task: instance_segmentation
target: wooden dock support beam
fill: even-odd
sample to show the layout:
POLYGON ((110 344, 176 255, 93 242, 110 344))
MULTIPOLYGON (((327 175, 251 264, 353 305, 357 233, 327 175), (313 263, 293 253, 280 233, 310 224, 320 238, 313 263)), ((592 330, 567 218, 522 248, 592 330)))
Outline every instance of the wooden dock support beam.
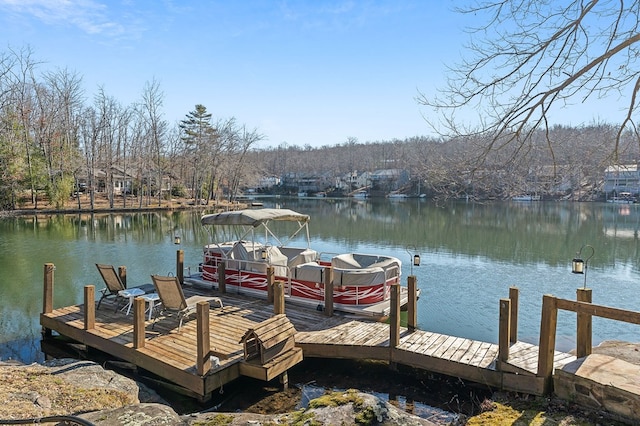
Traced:
POLYGON ((198 375, 203 376, 211 369, 210 346, 210 335, 209 314, 210 306, 207 301, 202 301, 197 303, 196 307, 197 323, 196 327, 197 341, 197 351, 196 370, 198 375))
MULTIPOLYGON (((576 354, 577 358, 582 358, 592 353, 592 317, 590 314, 583 312, 577 312, 577 327, 576 354)), ((577 291, 577 300, 581 302, 592 303, 592 290, 585 288, 579 289, 577 291)))
POLYGON ((417 327, 417 277, 414 275, 409 275, 407 279, 408 300, 407 305, 407 327, 410 332, 416 331, 417 327))
POLYGON ((223 294, 227 293, 226 292, 226 263, 223 261, 219 261, 217 266, 218 278, 219 291, 223 294))
POLYGON ((510 343, 510 339, 511 303, 511 299, 500 299, 499 322, 499 343, 498 362, 507 362, 509 355, 510 343))
POLYGON ((274 290, 274 314, 276 315, 281 314, 285 314, 285 306, 284 283, 281 281, 275 281, 273 286, 274 290))
POLYGON ((539 344, 538 364, 537 371, 537 377, 544 378, 543 393, 548 394, 553 391, 553 382, 552 378, 556 337, 557 315, 557 299, 551 295, 543 295, 541 322, 539 344))
POLYGON ((274 288, 273 288, 275 276, 275 270, 273 266, 268 266, 267 269, 266 273, 267 285, 267 303, 271 304, 274 303, 274 288))
POLYGON ((91 330, 95 328, 95 287, 92 285, 88 285, 84 287, 84 330, 91 330))
POLYGON ((176 275, 181 285, 184 285, 184 250, 177 250, 176 259, 176 275))
POLYGON ((43 286, 44 290, 43 299, 43 313, 51 313, 53 310, 53 298, 54 276, 55 267, 53 263, 44 263, 44 281, 43 286))
POLYGON ((400 300, 400 285, 398 283, 390 285, 390 301, 389 330, 389 368, 393 371, 397 371, 398 365, 394 359, 394 355, 400 339, 400 313, 401 309, 400 300))
MULTIPOLYGON (((44 263, 43 286, 43 314, 51 313, 53 310, 54 277, 55 267, 53 263, 44 263)), ((43 327, 42 332, 45 337, 52 337, 52 330, 43 327)))
POLYGON ((289 384, 288 371, 284 371, 280 376, 280 382, 282 385, 284 391, 288 390, 289 386, 289 384))
POLYGON ((334 307, 333 292, 334 288, 333 279, 333 267, 325 267, 324 270, 324 312, 326 316, 333 316, 334 312, 334 307))
POLYGON ((145 344, 145 335, 146 331, 145 324, 145 307, 146 301, 141 297, 136 297, 133 302, 133 347, 136 349, 144 348, 145 344))
POLYGON ((393 349, 397 347, 399 343, 400 331, 400 284, 394 284, 390 286, 390 317, 389 321, 390 325, 390 348, 393 349))
POLYGON ((123 283, 124 287, 127 288, 127 270, 126 266, 119 266, 118 269, 118 274, 122 283, 123 283))
POLYGON ((519 289, 516 287, 509 287, 509 298, 505 299, 500 299, 499 318, 499 331, 498 342, 499 346, 498 351, 498 362, 507 362, 509 357, 510 345, 517 342, 518 313, 519 293, 519 289))
POLYGON ((511 311, 510 316, 510 327, 509 342, 512 344, 517 342, 518 330, 518 318, 519 296, 519 289, 516 287, 510 287, 509 290, 510 307, 511 311))

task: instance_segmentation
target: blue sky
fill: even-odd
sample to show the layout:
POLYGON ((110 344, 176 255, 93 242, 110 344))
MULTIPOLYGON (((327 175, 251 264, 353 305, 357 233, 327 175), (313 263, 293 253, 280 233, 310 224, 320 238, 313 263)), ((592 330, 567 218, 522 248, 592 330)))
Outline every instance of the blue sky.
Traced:
POLYGON ((464 17, 452 11, 453 1, 396 0, 346 1, 280 1, 254 0, 238 1, 144 0, 0 0, 0 39, 7 43, 1 49, 31 47, 35 59, 42 61, 41 70, 66 68, 81 75, 88 102, 101 86, 107 93, 126 105, 139 100, 146 82, 156 79, 164 94, 164 118, 171 123, 179 121, 198 104, 203 104, 216 118, 234 118, 266 136, 260 146, 275 146, 280 144, 321 146, 343 143, 350 137, 366 142, 433 134, 422 115, 431 113, 416 103, 417 90, 430 95, 445 82, 446 65, 459 60, 466 38, 464 17))
POLYGON ((100 86, 125 105, 138 100, 146 82, 157 79, 165 96, 164 107, 165 119, 172 123, 180 120, 198 104, 203 104, 215 117, 236 119, 267 136, 262 146, 279 144, 320 146, 342 143, 352 136, 363 142, 431 134, 415 99, 419 90, 428 92, 443 79, 445 61, 462 48, 451 40, 459 38, 463 23, 460 16, 450 11, 450 1, 175 1, 153 0, 142 1, 64 0, 0 0, 0 40, 5 40, 1 50, 30 46, 35 59, 45 62, 40 69, 66 68, 79 74, 89 102, 100 86))

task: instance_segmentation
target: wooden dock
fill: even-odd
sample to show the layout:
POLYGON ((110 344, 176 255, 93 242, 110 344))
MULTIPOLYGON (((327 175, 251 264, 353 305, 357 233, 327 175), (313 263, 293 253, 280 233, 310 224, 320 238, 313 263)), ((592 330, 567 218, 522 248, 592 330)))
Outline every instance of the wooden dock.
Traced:
MULTIPOLYGON (((276 297, 274 303, 229 293, 185 287, 185 295, 197 294, 220 297, 225 308, 210 307, 204 302, 199 305, 196 319, 186 320, 179 331, 177 318, 160 319, 154 326, 145 312, 145 301, 138 297, 133 306, 133 315, 116 309, 113 302, 105 301, 99 310, 95 309, 95 295, 93 286, 85 286, 85 304, 53 308, 53 265, 45 264, 43 312, 39 320, 48 335, 54 331, 75 341, 136 365, 140 369, 148 371, 181 388, 188 394, 201 399, 208 399, 212 392, 243 375, 269 381, 279 376, 286 382, 286 371, 307 357, 384 360, 392 364, 401 364, 484 384, 490 387, 539 395, 544 393, 549 378, 539 375, 539 350, 537 346, 521 342, 509 343, 507 357, 499 345, 399 326, 399 287, 392 291, 390 324, 346 314, 331 314, 288 304, 276 297), (283 312, 295 329, 293 337, 296 345, 268 360, 258 358, 248 359, 245 338, 254 329, 258 336, 273 316, 283 312)), ((558 368, 576 359, 568 353, 553 352, 553 367, 558 368)), ((415 315, 415 306, 409 306, 409 316, 415 315)))
MULTIPOLYGON (((301 331, 296 334, 296 344, 303 349, 305 357, 365 359, 385 360, 391 362, 484 384, 494 388, 540 395, 543 391, 544 379, 536 376, 538 359, 538 346, 522 342, 517 342, 511 346, 511 355, 507 362, 498 362, 499 345, 495 344, 420 330, 410 331, 405 328, 400 329, 399 344, 395 347, 389 347, 389 324, 373 323, 353 319, 324 330, 301 331)), ((559 368, 577 358, 569 354, 556 351, 554 355, 554 367, 559 368)))
MULTIPOLYGON (((229 296, 224 298, 224 308, 211 308, 208 317, 210 347, 205 356, 212 364, 209 370, 202 374, 198 372, 199 347, 198 319, 193 318, 185 321, 178 333, 178 318, 161 318, 154 324, 144 312, 144 344, 136 348, 134 316, 116 308, 113 301, 104 301, 100 309, 95 312, 95 323, 91 329, 85 329, 85 304, 60 308, 41 314, 40 321, 43 327, 92 348, 133 364, 185 389, 185 393, 205 399, 213 391, 243 375, 270 380, 302 360, 302 351, 296 348, 287 358, 276 360, 278 365, 265 365, 257 374, 253 360, 246 360, 243 345, 241 341, 246 332, 273 317, 273 309, 256 309, 255 300, 229 296)), ((185 297, 193 294, 185 289, 185 297)))

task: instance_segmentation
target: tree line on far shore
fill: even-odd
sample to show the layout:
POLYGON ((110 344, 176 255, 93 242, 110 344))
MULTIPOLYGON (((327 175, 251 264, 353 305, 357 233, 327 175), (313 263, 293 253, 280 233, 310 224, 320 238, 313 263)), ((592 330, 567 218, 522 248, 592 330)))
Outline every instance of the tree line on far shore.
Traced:
POLYGON ((330 179, 344 178, 348 173, 389 169, 408 170, 411 181, 409 192, 419 192, 435 198, 461 198, 478 200, 505 199, 524 194, 537 194, 545 198, 580 200, 591 200, 602 197, 604 172, 609 165, 637 164, 639 156, 637 137, 631 133, 618 134, 619 128, 611 124, 596 123, 580 127, 554 126, 547 131, 535 131, 527 140, 517 144, 510 143, 503 146, 491 138, 471 137, 445 139, 428 137, 414 137, 400 140, 359 143, 356 138, 349 138, 345 143, 320 147, 282 145, 251 153, 252 163, 260 165, 260 174, 279 177, 294 173, 316 176, 329 175, 330 179), (613 155, 612 147, 617 144, 618 151, 613 155))
MULTIPOLYGON (((576 128, 558 125, 546 130, 534 130, 516 144, 518 134, 504 133, 505 144, 501 145, 501 139, 469 135, 451 138, 422 136, 386 141, 359 142, 356 137, 347 137, 345 141, 319 147, 282 144, 258 150, 257 143, 266 138, 257 130, 240 123, 234 118, 213 118, 203 104, 197 104, 180 122, 171 124, 163 117, 163 92, 157 80, 146 83, 137 102, 125 106, 100 88, 88 104, 80 76, 65 69, 40 71, 40 64, 29 49, 0 51, 0 210, 18 209, 25 200, 37 205, 40 196, 45 195, 55 206, 62 207, 74 202, 71 197, 81 180, 91 189, 103 190, 113 207, 142 207, 161 202, 163 197, 187 197, 206 202, 224 197, 232 199, 245 188, 256 188, 263 177, 281 177, 294 173, 321 174, 335 180, 350 173, 388 169, 402 169, 407 171, 413 184, 419 184, 421 192, 434 197, 500 198, 530 192, 581 199, 592 199, 601 188, 604 169, 610 164, 635 164, 638 158, 637 135, 619 132, 619 126, 601 123, 576 128), (118 197, 113 184, 116 180, 115 171, 131 177, 131 188, 126 188, 135 198, 118 197), (610 154, 616 145, 615 158, 610 154)), ((89 190, 93 207, 94 191, 89 190)))

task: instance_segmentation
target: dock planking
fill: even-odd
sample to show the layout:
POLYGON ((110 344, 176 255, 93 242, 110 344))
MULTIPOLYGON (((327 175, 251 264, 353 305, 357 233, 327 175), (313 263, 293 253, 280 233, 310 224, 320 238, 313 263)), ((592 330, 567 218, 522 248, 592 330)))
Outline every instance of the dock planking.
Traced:
MULTIPOLYGON (((134 364, 140 369, 149 371, 180 387, 194 396, 206 399, 209 393, 242 375, 244 356, 241 340, 246 331, 274 316, 274 306, 264 301, 229 293, 221 294, 216 291, 186 286, 184 290, 186 298, 192 295, 214 295, 223 299, 224 309, 212 307, 209 311, 210 354, 218 358, 219 364, 204 375, 196 374, 197 344, 198 336, 195 319, 186 320, 179 333, 177 318, 162 318, 156 321, 144 319, 145 333, 144 347, 134 349, 133 316, 116 309, 112 301, 103 301, 101 308, 95 312, 95 328, 85 330, 83 305, 62 307, 41 315, 42 326, 93 348, 134 364)), ((286 304, 286 315, 296 329, 295 342, 307 357, 359 359, 373 359, 405 364, 412 367, 483 383, 489 386, 514 390, 538 391, 535 375, 538 355, 538 346, 520 342, 513 343, 510 359, 497 370, 498 345, 459 337, 418 330, 410 331, 402 326, 399 331, 399 345, 390 349, 390 326, 373 318, 337 313, 330 317, 306 307, 286 304), (510 375, 509 380, 502 380, 505 373, 510 375)), ((560 367, 576 358, 556 351, 553 361, 560 367)), ((284 361, 286 366, 295 365, 294 358, 284 361)))

